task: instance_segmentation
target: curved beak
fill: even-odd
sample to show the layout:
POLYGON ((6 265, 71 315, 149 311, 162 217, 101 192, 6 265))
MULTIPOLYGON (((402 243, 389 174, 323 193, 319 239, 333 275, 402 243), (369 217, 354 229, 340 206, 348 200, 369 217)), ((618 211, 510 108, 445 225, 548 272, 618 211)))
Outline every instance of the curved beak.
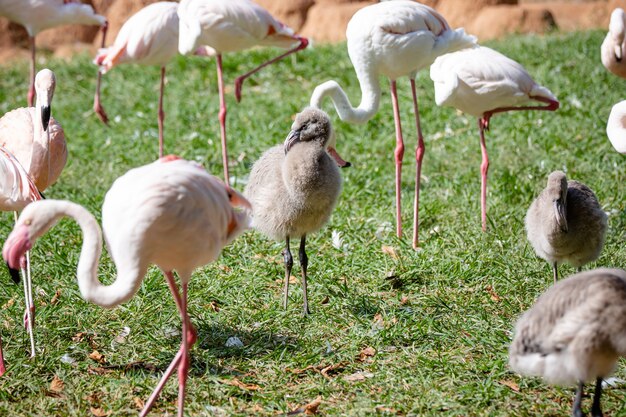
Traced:
POLYGON ((48 127, 51 115, 51 106, 47 105, 43 105, 41 108, 41 118, 44 131, 46 131, 48 127))
POLYGON ((615 53, 615 58, 617 62, 621 62, 623 57, 622 46, 621 44, 615 46, 614 55, 615 53))
POLYGON ((286 155, 293 145, 299 142, 300 142, 300 130, 291 130, 284 143, 284 151, 286 155))
POLYGON ((563 232, 568 232, 568 227, 566 213, 566 207, 560 199, 554 202, 555 216, 557 224, 563 232))
POLYGON ((252 210, 251 203, 240 193, 227 185, 227 191, 230 203, 234 207, 239 207, 245 209, 252 210))
POLYGON ((21 279, 20 276, 19 272, 17 269, 11 268, 7 261, 6 265, 8 269, 10 276, 12 280, 15 284, 19 284, 21 279))
MULTIPOLYGON (((6 240, 3 248, 2 255, 10 269, 18 270, 22 266, 25 261, 24 254, 33 247, 29 237, 28 226, 23 224, 21 225, 17 225, 6 240)), ((11 273, 13 280, 17 278, 11 273)))

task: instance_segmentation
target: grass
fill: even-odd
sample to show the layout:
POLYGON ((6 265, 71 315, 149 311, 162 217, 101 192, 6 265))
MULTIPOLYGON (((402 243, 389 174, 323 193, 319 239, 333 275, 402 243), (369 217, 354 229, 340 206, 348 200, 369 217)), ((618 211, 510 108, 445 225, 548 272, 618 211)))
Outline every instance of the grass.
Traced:
MULTIPOLYGON (((605 126, 611 106, 623 98, 624 81, 609 74, 599 62, 600 31, 544 36, 517 36, 489 44, 523 64, 538 82, 549 87, 561 101, 559 112, 521 112, 494 116, 487 136, 490 158, 487 234, 480 231, 480 149, 475 120, 435 105, 427 70, 417 78, 426 144, 420 208, 422 251, 412 251, 409 236, 399 241, 393 234, 393 178, 394 127, 386 79, 379 114, 365 125, 348 125, 338 120, 330 103, 325 103, 338 131, 338 149, 354 166, 342 171, 345 187, 329 225, 309 240, 311 317, 302 318, 300 286, 294 284, 288 310, 281 309, 282 245, 251 231, 226 248, 220 260, 196 272, 190 286, 190 315, 200 334, 193 350, 186 408, 188 415, 270 415, 290 413, 321 396, 320 415, 362 415, 523 416, 569 414, 574 389, 548 387, 538 379, 521 378, 507 369, 507 350, 515 320, 552 282, 550 266, 535 256, 525 237, 523 222, 526 210, 552 170, 560 169, 594 189, 610 218, 606 246, 595 266, 626 267, 626 252, 623 247, 626 220, 623 157, 614 151, 606 137, 605 126), (332 231, 342 232, 345 248, 337 249, 330 243, 332 231), (240 338, 244 347, 225 347, 228 337, 240 338), (375 356, 364 356, 368 347, 375 349, 375 356)), ((0 415, 25 416, 135 415, 179 347, 180 318, 159 270, 152 267, 134 299, 110 311, 82 301, 74 277, 82 237, 76 223, 65 220, 37 243, 34 252, 37 358, 28 360, 28 338, 22 327, 23 295, 2 272, 0 330, 9 371, 0 380, 0 415), (100 363, 88 356, 96 350, 104 356, 100 363), (63 355, 73 358, 73 365, 61 361, 63 355), (125 326, 131 333, 120 338, 125 326)), ((45 57, 37 65, 55 70, 58 82, 52 114, 64 125, 70 156, 60 181, 47 191, 47 198, 68 199, 84 205, 99 218, 103 197, 113 180, 131 168, 153 161, 157 152, 156 99, 158 91, 158 68, 121 65, 104 77, 104 104, 114 122, 107 129, 91 111, 95 69, 86 55, 67 62, 45 57)), ((253 163, 265 149, 285 139, 294 114, 306 105, 314 86, 331 78, 343 85, 354 104, 361 94, 344 45, 313 47, 259 73, 245 85, 242 104, 235 103, 231 84, 238 74, 278 52, 271 49, 226 56, 229 149, 235 188, 240 189, 253 163)), ((215 62, 181 56, 168 67, 165 132, 166 152, 201 162, 213 175, 222 176, 215 62)), ((415 140, 408 82, 400 79, 400 99, 407 146, 402 207, 406 230, 410 231, 415 168, 412 156, 415 140)), ((27 64, 0 67, 0 115, 25 103, 27 64)), ((626 415, 625 391, 623 385, 606 390, 603 403, 607 416, 626 415)), ((174 377, 159 398, 152 415, 174 415, 178 387, 174 377)), ((116 268, 106 254, 99 269, 102 282, 112 282, 116 268)), ((0 236, 6 236, 12 227, 12 215, 1 216, 0 236)), ((562 275, 574 273, 573 267, 563 266, 562 275)), ((621 363, 616 376, 626 377, 621 363)))

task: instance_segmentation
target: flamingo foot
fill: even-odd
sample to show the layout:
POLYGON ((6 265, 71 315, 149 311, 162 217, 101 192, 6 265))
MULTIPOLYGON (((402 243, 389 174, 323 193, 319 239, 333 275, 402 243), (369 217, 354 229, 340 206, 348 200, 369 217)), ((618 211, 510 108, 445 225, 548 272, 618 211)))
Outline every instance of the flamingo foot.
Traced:
POLYGON ((237 103, 241 102, 241 98, 243 81, 245 80, 245 76, 241 76, 235 79, 235 95, 237 103))
POLYGON ((100 103, 99 100, 95 99, 93 109, 96 114, 103 123, 108 126, 109 122, 109 117, 100 103))

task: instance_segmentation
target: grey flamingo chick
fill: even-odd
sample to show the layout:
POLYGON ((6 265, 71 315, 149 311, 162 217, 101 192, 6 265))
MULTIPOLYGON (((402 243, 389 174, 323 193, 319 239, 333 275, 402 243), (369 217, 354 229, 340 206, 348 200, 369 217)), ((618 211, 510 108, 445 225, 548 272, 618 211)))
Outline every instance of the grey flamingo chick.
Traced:
POLYGON ((244 194, 249 200, 252 206, 252 226, 264 234, 276 240, 286 239, 284 254, 285 271, 284 298, 283 306, 287 307, 289 282, 293 261, 290 249, 290 238, 300 238, 299 258, 301 267, 304 307, 304 315, 309 314, 307 295, 307 273, 308 259, 305 249, 306 235, 320 229, 328 220, 337 201, 341 188, 341 179, 337 165, 326 152, 326 147, 333 134, 332 126, 327 114, 321 110, 308 107, 297 115, 290 132, 283 145, 278 145, 267 150, 253 166, 244 194))
POLYGON ((521 316, 516 325, 514 337, 509 349, 509 365, 515 371, 523 375, 543 377, 549 383, 563 385, 578 384, 572 411, 573 417, 582 417, 581 403, 584 383, 595 380, 596 385, 591 412, 592 417, 602 417, 600 402, 603 379, 612 373, 620 356, 626 356, 626 271, 618 269, 596 269, 576 274, 556 284, 539 297, 533 306, 521 316))
POLYGON ((548 177, 547 186, 533 202, 528 210, 525 222, 527 231, 527 236, 537 255, 553 265, 554 277, 554 283, 558 278, 558 264, 566 262, 580 269, 584 264, 596 260, 600 254, 604 244, 607 227, 607 215, 601 208, 596 196, 590 188, 580 182, 567 179, 565 173, 558 171, 554 171, 548 177))

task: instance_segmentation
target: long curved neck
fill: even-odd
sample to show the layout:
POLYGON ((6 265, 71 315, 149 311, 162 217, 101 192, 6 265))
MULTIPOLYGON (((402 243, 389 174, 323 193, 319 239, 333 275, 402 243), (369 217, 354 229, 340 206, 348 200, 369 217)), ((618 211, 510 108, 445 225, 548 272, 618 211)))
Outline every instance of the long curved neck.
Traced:
POLYGON ((334 81, 328 81, 316 87, 310 99, 310 105, 319 109, 325 96, 329 96, 333 102, 337 112, 341 120, 351 123, 364 123, 371 119, 376 113, 379 107, 381 91, 376 74, 362 73, 357 73, 362 95, 360 104, 356 109, 352 106, 346 94, 338 83, 334 81))
POLYGON ((50 139, 49 128, 44 130, 42 118, 42 105, 38 94, 36 100, 33 131, 33 143, 31 155, 31 161, 28 169, 31 176, 42 192, 48 183, 50 175, 50 139))
POLYGON ((117 264, 118 272, 114 282, 109 285, 103 285, 98 278, 98 271, 99 259, 102 252, 102 235, 101 230, 93 215, 80 205, 66 201, 45 200, 40 203, 49 205, 53 218, 52 222, 64 216, 68 216, 74 219, 81 228, 83 236, 83 242, 77 269, 77 277, 79 288, 84 299, 107 308, 112 308, 128 300, 134 295, 144 277, 139 266, 125 266, 121 268, 117 264))

